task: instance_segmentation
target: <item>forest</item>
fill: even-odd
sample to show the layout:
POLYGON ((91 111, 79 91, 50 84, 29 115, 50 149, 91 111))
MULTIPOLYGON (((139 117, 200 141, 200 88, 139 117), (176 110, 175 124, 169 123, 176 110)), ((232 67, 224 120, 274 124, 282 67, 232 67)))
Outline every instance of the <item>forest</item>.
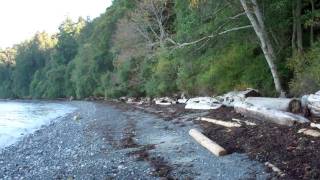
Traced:
POLYGON ((181 93, 191 96, 200 95, 216 95, 232 90, 239 90, 249 88, 257 89, 266 96, 298 96, 308 93, 312 93, 320 89, 320 42, 319 38, 320 28, 320 2, 316 0, 113 0, 112 6, 108 7, 105 12, 95 19, 79 18, 76 22, 68 18, 59 26, 59 32, 53 35, 45 32, 36 33, 32 38, 6 49, 0 49, 0 98, 28 98, 49 99, 73 97, 80 99, 91 97, 113 98, 122 96, 147 97, 169 96, 181 93))

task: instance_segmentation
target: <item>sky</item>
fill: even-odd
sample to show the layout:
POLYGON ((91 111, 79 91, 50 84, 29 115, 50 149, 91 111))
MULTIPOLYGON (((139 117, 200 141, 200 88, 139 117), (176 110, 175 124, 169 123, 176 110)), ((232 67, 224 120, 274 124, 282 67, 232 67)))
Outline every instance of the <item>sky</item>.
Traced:
POLYGON ((106 8, 110 6, 112 0, 1 0, 0 5, 0 48, 6 48, 30 38, 37 32, 45 31, 50 33, 54 33, 58 31, 58 26, 68 17, 77 20, 79 16, 86 17, 90 16, 91 19, 98 16, 106 10, 106 8))

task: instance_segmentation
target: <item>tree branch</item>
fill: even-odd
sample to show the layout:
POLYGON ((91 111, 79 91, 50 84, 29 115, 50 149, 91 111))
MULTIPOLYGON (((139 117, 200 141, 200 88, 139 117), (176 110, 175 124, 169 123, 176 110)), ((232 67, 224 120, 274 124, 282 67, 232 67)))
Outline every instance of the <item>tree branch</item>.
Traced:
POLYGON ((201 42, 205 40, 211 39, 224 34, 231 32, 240 30, 245 29, 251 28, 253 26, 251 25, 247 25, 245 26, 235 27, 218 33, 203 37, 197 40, 190 42, 182 43, 178 43, 171 39, 172 38, 167 38, 167 41, 171 42, 172 44, 176 45, 175 49, 180 48, 184 48, 182 47, 193 45, 201 42))

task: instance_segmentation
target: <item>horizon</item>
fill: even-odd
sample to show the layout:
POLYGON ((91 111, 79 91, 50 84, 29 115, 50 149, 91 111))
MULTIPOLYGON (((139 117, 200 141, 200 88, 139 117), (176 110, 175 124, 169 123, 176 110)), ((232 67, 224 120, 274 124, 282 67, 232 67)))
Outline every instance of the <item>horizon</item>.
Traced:
POLYGON ((42 32, 44 31, 50 34, 57 33, 59 25, 67 18, 70 18, 75 21, 80 17, 93 19, 104 13, 107 8, 112 4, 112 0, 97 0, 94 1, 84 0, 79 1, 75 0, 62 1, 64 0, 30 0, 28 1, 12 0, 3 2, 0 8, 0 19, 2 26, 0 30, 0 49, 4 49, 13 46, 31 38, 38 32, 42 32))

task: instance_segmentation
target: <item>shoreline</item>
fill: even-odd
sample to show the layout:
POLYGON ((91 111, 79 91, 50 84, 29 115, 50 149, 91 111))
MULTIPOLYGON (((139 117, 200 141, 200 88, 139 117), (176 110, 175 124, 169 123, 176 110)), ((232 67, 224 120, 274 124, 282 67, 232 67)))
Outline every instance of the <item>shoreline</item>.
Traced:
POLYGON ((49 125, 55 121, 65 117, 77 110, 76 108, 65 103, 50 102, 36 101, 23 101, 20 100, 16 101, 1 101, 1 108, 0 112, 3 113, 1 118, 0 129, 0 151, 7 147, 18 143, 25 137, 44 127, 49 125))
MULTIPOLYGON (((152 104, 148 105, 127 104, 122 102, 106 100, 82 101, 75 100, 69 101, 51 100, 50 102, 62 102, 68 104, 88 103, 102 106, 106 108, 110 107, 115 109, 124 114, 128 112, 136 111, 152 115, 160 118, 156 121, 162 121, 175 125, 175 130, 182 129, 195 126, 203 131, 204 134, 212 140, 225 147, 230 154, 238 153, 247 155, 253 161, 258 161, 262 164, 269 163, 274 165, 284 172, 285 176, 280 179, 295 179, 319 177, 320 170, 317 162, 311 160, 318 157, 317 149, 319 149, 320 145, 316 138, 308 137, 302 134, 298 134, 297 131, 305 126, 303 125, 295 125, 292 127, 287 127, 250 118, 245 118, 241 115, 234 112, 233 108, 223 107, 217 110, 188 110, 184 109, 184 105, 180 104, 168 106, 161 106, 152 104), (207 122, 195 121, 199 117, 207 117, 226 121, 230 121, 234 118, 251 122, 258 125, 254 126, 243 125, 241 128, 224 128, 207 122), (304 162, 301 167, 302 160, 304 162)), ((128 143, 123 147, 143 148, 135 153, 131 153, 134 157, 138 156, 138 159, 143 159, 146 161, 153 162, 147 157, 139 157, 149 154, 146 152, 154 149, 153 145, 149 144, 138 146, 135 137, 135 130, 129 127, 128 129, 123 129, 122 132, 126 138, 122 143, 128 143)), ((271 168, 265 166, 265 170, 273 176, 279 178, 279 174, 272 172, 271 168)), ((90 118, 97 116, 92 114, 90 118)), ((44 100, 39 100, 43 102, 49 102, 44 100)), ((24 102, 27 100, 17 100, 24 102)), ((186 131, 184 136, 188 136, 186 131)))
POLYGON ((39 130, 23 139, 20 143, 9 147, 0 153, 0 178, 24 178, 28 179, 41 178, 54 178, 97 179, 112 178, 121 179, 132 178, 136 179, 179 178, 193 178, 197 179, 220 178, 235 179, 255 177, 265 180, 268 175, 261 164, 250 160, 243 154, 236 153, 224 158, 217 158, 198 145, 186 133, 192 127, 197 127, 191 119, 204 114, 197 112, 177 115, 173 121, 165 118, 161 118, 152 114, 144 112, 122 104, 111 102, 100 102, 74 101, 65 103, 77 106, 80 117, 79 121, 72 120, 72 114, 39 130), (209 172, 205 170, 213 169, 209 172))

